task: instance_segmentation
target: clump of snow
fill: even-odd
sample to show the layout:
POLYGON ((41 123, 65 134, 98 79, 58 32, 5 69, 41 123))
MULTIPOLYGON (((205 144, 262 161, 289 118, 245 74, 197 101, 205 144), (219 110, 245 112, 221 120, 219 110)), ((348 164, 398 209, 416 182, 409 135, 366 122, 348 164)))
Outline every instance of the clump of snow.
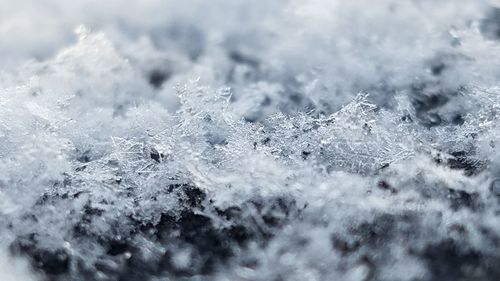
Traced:
POLYGON ((0 1, 0 35, 5 43, 0 46, 0 217, 0 244, 5 245, 0 260, 0 276, 19 276, 18 280, 327 280, 498 280, 500 213, 498 118, 500 110, 500 45, 498 7, 491 1, 349 1, 297 0, 261 1, 111 1, 0 1), (24 258, 32 267, 9 266, 24 258))

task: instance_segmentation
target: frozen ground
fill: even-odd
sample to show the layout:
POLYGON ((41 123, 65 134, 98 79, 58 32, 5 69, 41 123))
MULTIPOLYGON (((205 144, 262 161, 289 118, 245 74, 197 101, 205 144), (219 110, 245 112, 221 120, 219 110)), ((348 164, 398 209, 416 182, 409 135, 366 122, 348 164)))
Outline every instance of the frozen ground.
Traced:
POLYGON ((500 280, 500 5, 499 1, 463 0, 279 0, 269 1, 199 0, 75 1, 35 0, 0 1, 0 280, 108 280, 319 281, 323 280, 370 281, 431 281, 500 280))

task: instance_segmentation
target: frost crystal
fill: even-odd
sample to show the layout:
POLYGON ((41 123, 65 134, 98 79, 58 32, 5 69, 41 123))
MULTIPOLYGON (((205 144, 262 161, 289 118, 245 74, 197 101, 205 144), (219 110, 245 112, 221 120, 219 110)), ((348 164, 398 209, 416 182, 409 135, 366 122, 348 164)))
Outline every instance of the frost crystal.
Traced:
POLYGON ((498 121, 500 114, 500 7, 492 1, 447 0, 443 1, 350 0, 204 1, 196 0, 98 1, 0 1, 0 35, 3 40, 0 51, 0 280, 215 280, 298 280, 395 281, 500 280, 500 243, 500 128, 498 121))

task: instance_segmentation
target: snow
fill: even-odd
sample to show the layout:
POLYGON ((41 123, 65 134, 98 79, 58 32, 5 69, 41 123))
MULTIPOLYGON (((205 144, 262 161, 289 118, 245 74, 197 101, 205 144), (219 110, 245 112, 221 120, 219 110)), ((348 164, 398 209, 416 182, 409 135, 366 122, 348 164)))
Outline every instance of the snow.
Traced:
POLYGON ((499 10, 493 1, 411 1, 379 0, 331 1, 319 0, 235 1, 223 0, 71 1, 0 0, 0 66, 0 280, 35 280, 489 280, 499 279, 500 203, 498 180, 500 168, 498 144, 500 104, 500 34, 499 10))

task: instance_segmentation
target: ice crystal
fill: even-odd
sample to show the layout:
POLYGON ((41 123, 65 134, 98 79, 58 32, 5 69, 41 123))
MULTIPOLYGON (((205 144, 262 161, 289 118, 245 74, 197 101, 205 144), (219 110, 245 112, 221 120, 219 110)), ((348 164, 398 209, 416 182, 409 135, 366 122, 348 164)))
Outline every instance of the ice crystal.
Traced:
POLYGON ((365 1, 284 0, 272 1, 187 0, 109 1, 0 1, 0 34, 4 43, 0 47, 0 280, 447 280, 498 280, 500 194, 499 129, 500 25, 496 1, 365 1))

